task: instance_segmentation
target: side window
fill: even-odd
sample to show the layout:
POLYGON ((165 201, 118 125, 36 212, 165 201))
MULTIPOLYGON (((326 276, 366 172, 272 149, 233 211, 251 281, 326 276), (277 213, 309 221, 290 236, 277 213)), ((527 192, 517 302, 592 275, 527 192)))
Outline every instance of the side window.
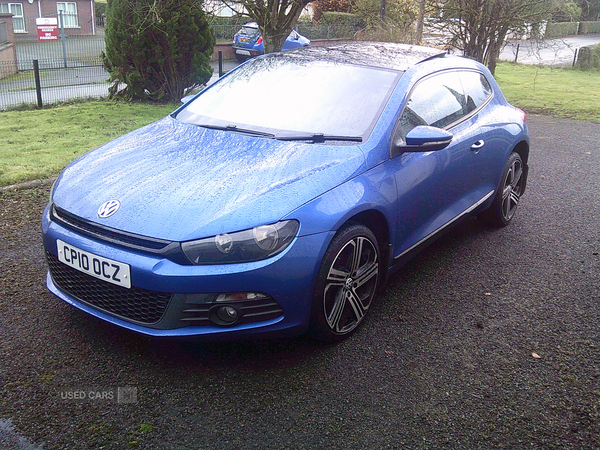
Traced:
POLYGON ((22 33, 26 32, 24 16, 22 3, 0 3, 0 13, 9 13, 13 14, 13 25, 15 33, 22 33))
POLYGON ((407 133, 416 126, 426 125, 443 128, 455 122, 468 114, 467 107, 467 101, 457 72, 447 72, 426 78, 419 82, 412 91, 397 125, 394 135, 396 140, 400 137, 403 141, 407 133))
POLYGON ((481 72, 468 71, 460 72, 460 76, 466 96, 467 113, 469 113, 482 105, 492 94, 492 89, 486 77, 481 72))

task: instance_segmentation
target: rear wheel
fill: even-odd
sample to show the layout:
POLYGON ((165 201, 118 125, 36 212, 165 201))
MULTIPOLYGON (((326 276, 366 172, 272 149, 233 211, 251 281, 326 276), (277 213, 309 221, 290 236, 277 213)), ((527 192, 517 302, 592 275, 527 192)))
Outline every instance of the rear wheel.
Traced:
POLYGON ((493 226, 500 227, 508 225, 516 212, 520 200, 524 180, 523 163, 521 156, 514 151, 509 157, 504 169, 499 187, 496 192, 495 198, 490 208, 483 212, 480 216, 485 222, 493 226))
POLYGON ((376 238, 372 232, 363 225, 351 224, 340 230, 333 239, 323 259, 316 284, 312 307, 311 330, 312 334, 322 341, 331 342, 340 341, 354 332, 364 319, 370 307, 376 292, 380 271, 380 253, 376 238))

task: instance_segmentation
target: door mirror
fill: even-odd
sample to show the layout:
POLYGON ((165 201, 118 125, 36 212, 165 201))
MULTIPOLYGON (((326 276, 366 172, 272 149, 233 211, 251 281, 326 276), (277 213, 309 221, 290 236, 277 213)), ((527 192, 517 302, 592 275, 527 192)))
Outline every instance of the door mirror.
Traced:
POLYGON ((406 138, 406 143, 400 140, 396 141, 394 146, 398 149, 398 153, 407 152, 422 152, 435 151, 443 149, 449 145, 453 138, 452 133, 439 128, 428 126, 417 126, 407 133, 406 138))

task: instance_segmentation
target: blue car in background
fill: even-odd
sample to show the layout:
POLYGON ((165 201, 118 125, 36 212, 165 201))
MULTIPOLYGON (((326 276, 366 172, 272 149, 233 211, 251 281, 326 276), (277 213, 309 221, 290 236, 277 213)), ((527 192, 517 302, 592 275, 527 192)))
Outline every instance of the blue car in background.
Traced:
MULTIPOLYGON (((234 36, 233 43, 233 47, 236 57, 240 62, 252 57, 264 54, 264 42, 256 22, 248 22, 234 36)), ((283 45, 282 51, 284 51, 300 47, 305 47, 310 46, 310 40, 301 35, 297 31, 292 31, 285 41, 283 45)))
POLYGON ((479 63, 430 48, 398 44, 353 42, 263 55, 237 67, 168 116, 85 154, 64 169, 54 184, 42 220, 43 241, 48 265, 47 285, 50 291, 67 303, 109 323, 146 335, 211 340, 300 334, 308 331, 325 342, 339 341, 354 333, 372 308, 374 298, 389 276, 428 244, 465 219, 475 216, 491 226, 504 227, 513 220, 527 181, 530 145, 524 112, 508 104, 489 70, 479 63))

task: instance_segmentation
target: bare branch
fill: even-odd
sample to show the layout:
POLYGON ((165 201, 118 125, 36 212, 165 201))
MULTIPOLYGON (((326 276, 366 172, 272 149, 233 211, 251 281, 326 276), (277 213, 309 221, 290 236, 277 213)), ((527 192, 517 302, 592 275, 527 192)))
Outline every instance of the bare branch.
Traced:
POLYGON ((501 48, 509 32, 526 30, 527 28, 545 21, 549 17, 554 1, 546 0, 442 0, 437 6, 433 20, 433 24, 450 35, 448 45, 458 48, 467 56, 472 57, 487 65, 493 72, 501 48))

